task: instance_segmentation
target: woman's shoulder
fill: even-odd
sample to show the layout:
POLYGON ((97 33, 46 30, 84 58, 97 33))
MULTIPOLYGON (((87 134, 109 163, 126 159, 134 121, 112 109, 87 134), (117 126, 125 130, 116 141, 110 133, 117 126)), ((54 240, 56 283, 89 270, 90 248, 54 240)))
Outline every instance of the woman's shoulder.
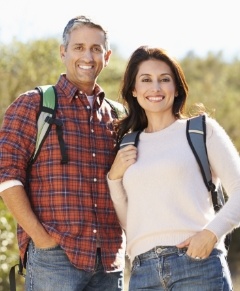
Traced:
POLYGON ((228 134, 224 128, 218 120, 212 117, 208 116, 206 116, 206 129, 207 139, 217 138, 217 140, 221 140, 225 142, 229 142, 231 140, 228 134))
POLYGON ((219 131, 217 130, 225 131, 224 129, 218 120, 210 116, 206 115, 205 114, 206 118, 205 116, 206 124, 206 128, 207 126, 208 130, 212 129, 210 130, 215 130, 219 131))

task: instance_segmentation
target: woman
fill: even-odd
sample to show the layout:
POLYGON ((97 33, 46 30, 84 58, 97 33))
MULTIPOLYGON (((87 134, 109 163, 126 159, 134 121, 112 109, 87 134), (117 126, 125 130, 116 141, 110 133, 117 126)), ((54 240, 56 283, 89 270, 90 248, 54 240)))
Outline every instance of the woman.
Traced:
POLYGON ((206 116, 207 138, 206 142, 213 178, 213 182, 217 183, 220 178, 229 197, 228 202, 216 215, 214 211, 210 194, 204 184, 199 167, 186 138, 186 127, 187 119, 184 112, 188 89, 184 74, 179 64, 165 50, 144 46, 138 48, 132 55, 128 63, 124 76, 121 94, 129 110, 129 115, 118 124, 119 141, 129 131, 141 130, 138 147, 130 145, 119 150, 108 174, 108 182, 112 199, 121 225, 126 230, 127 240, 127 251, 132 264, 132 269, 129 286, 129 290, 190 290, 199 291, 232 290, 232 284, 229 269, 225 258, 226 252, 224 245, 225 235, 237 226, 240 220, 240 159, 237 151, 224 129, 213 119, 206 116))

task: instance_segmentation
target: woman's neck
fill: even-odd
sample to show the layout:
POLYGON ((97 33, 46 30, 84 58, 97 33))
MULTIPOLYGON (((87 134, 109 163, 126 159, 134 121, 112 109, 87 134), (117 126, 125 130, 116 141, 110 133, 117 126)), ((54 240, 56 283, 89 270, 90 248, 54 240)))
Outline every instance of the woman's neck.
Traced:
POLYGON ((171 116, 171 118, 166 119, 148 120, 148 125, 144 130, 145 133, 151 133, 160 131, 166 128, 172 124, 176 121, 176 118, 173 116, 171 116))

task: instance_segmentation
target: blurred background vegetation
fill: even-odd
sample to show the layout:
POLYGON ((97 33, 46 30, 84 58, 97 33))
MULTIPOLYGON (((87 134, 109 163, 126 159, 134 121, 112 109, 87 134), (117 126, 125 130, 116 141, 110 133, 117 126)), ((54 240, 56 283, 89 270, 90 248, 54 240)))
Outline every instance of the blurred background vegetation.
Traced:
MULTIPOLYGON (((224 60, 221 51, 217 54, 208 53, 206 57, 200 58, 193 53, 195 52, 188 52, 186 56, 179 61, 183 68, 190 88, 190 92, 188 100, 188 107, 195 103, 203 103, 205 106, 225 129, 235 144, 240 152, 239 126, 240 118, 240 62, 236 57, 229 61, 224 60)), ((59 54, 59 43, 57 39, 51 38, 47 38, 24 43, 14 40, 9 44, 0 44, 0 124, 7 107, 19 94, 40 85, 51 84, 55 84, 58 79, 60 73, 65 71, 61 62, 59 54)), ((10 268, 18 262, 18 251, 15 234, 16 228, 15 222, 0 198, 0 291, 5 291, 9 290, 9 285, 8 276, 10 268)), ((104 69, 97 82, 105 89, 108 98, 118 100, 120 85, 127 60, 120 55, 115 47, 112 47, 113 53, 108 67, 104 69)), ((234 282, 235 291, 240 291, 240 232, 239 228, 234 234, 228 259, 234 282)), ((17 274, 18 287, 18 291, 23 290, 23 280, 17 274)), ((129 262, 126 257, 126 268, 125 273, 127 286, 129 274, 129 262)))

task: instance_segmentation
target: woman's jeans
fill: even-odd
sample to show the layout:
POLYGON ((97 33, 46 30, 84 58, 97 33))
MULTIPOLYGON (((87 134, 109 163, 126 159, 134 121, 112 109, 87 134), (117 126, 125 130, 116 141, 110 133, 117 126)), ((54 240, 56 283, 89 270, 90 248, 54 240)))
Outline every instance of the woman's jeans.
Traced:
POLYGON ((25 285, 26 291, 118 291, 123 290, 124 286, 123 281, 123 272, 117 272, 105 273, 102 265, 100 249, 97 249, 95 268, 94 272, 87 272, 76 268, 71 264, 64 251, 59 246, 47 249, 41 249, 35 248, 33 243, 31 241, 28 249, 27 268, 25 285))
POLYGON ((138 256, 136 256, 133 262, 129 286, 129 291, 142 290, 142 291, 152 290, 193 291, 226 291, 233 290, 230 274, 227 262, 221 251, 214 249, 208 258, 199 260, 191 257, 186 254, 187 249, 179 249, 175 247, 156 247, 145 253, 138 256))

